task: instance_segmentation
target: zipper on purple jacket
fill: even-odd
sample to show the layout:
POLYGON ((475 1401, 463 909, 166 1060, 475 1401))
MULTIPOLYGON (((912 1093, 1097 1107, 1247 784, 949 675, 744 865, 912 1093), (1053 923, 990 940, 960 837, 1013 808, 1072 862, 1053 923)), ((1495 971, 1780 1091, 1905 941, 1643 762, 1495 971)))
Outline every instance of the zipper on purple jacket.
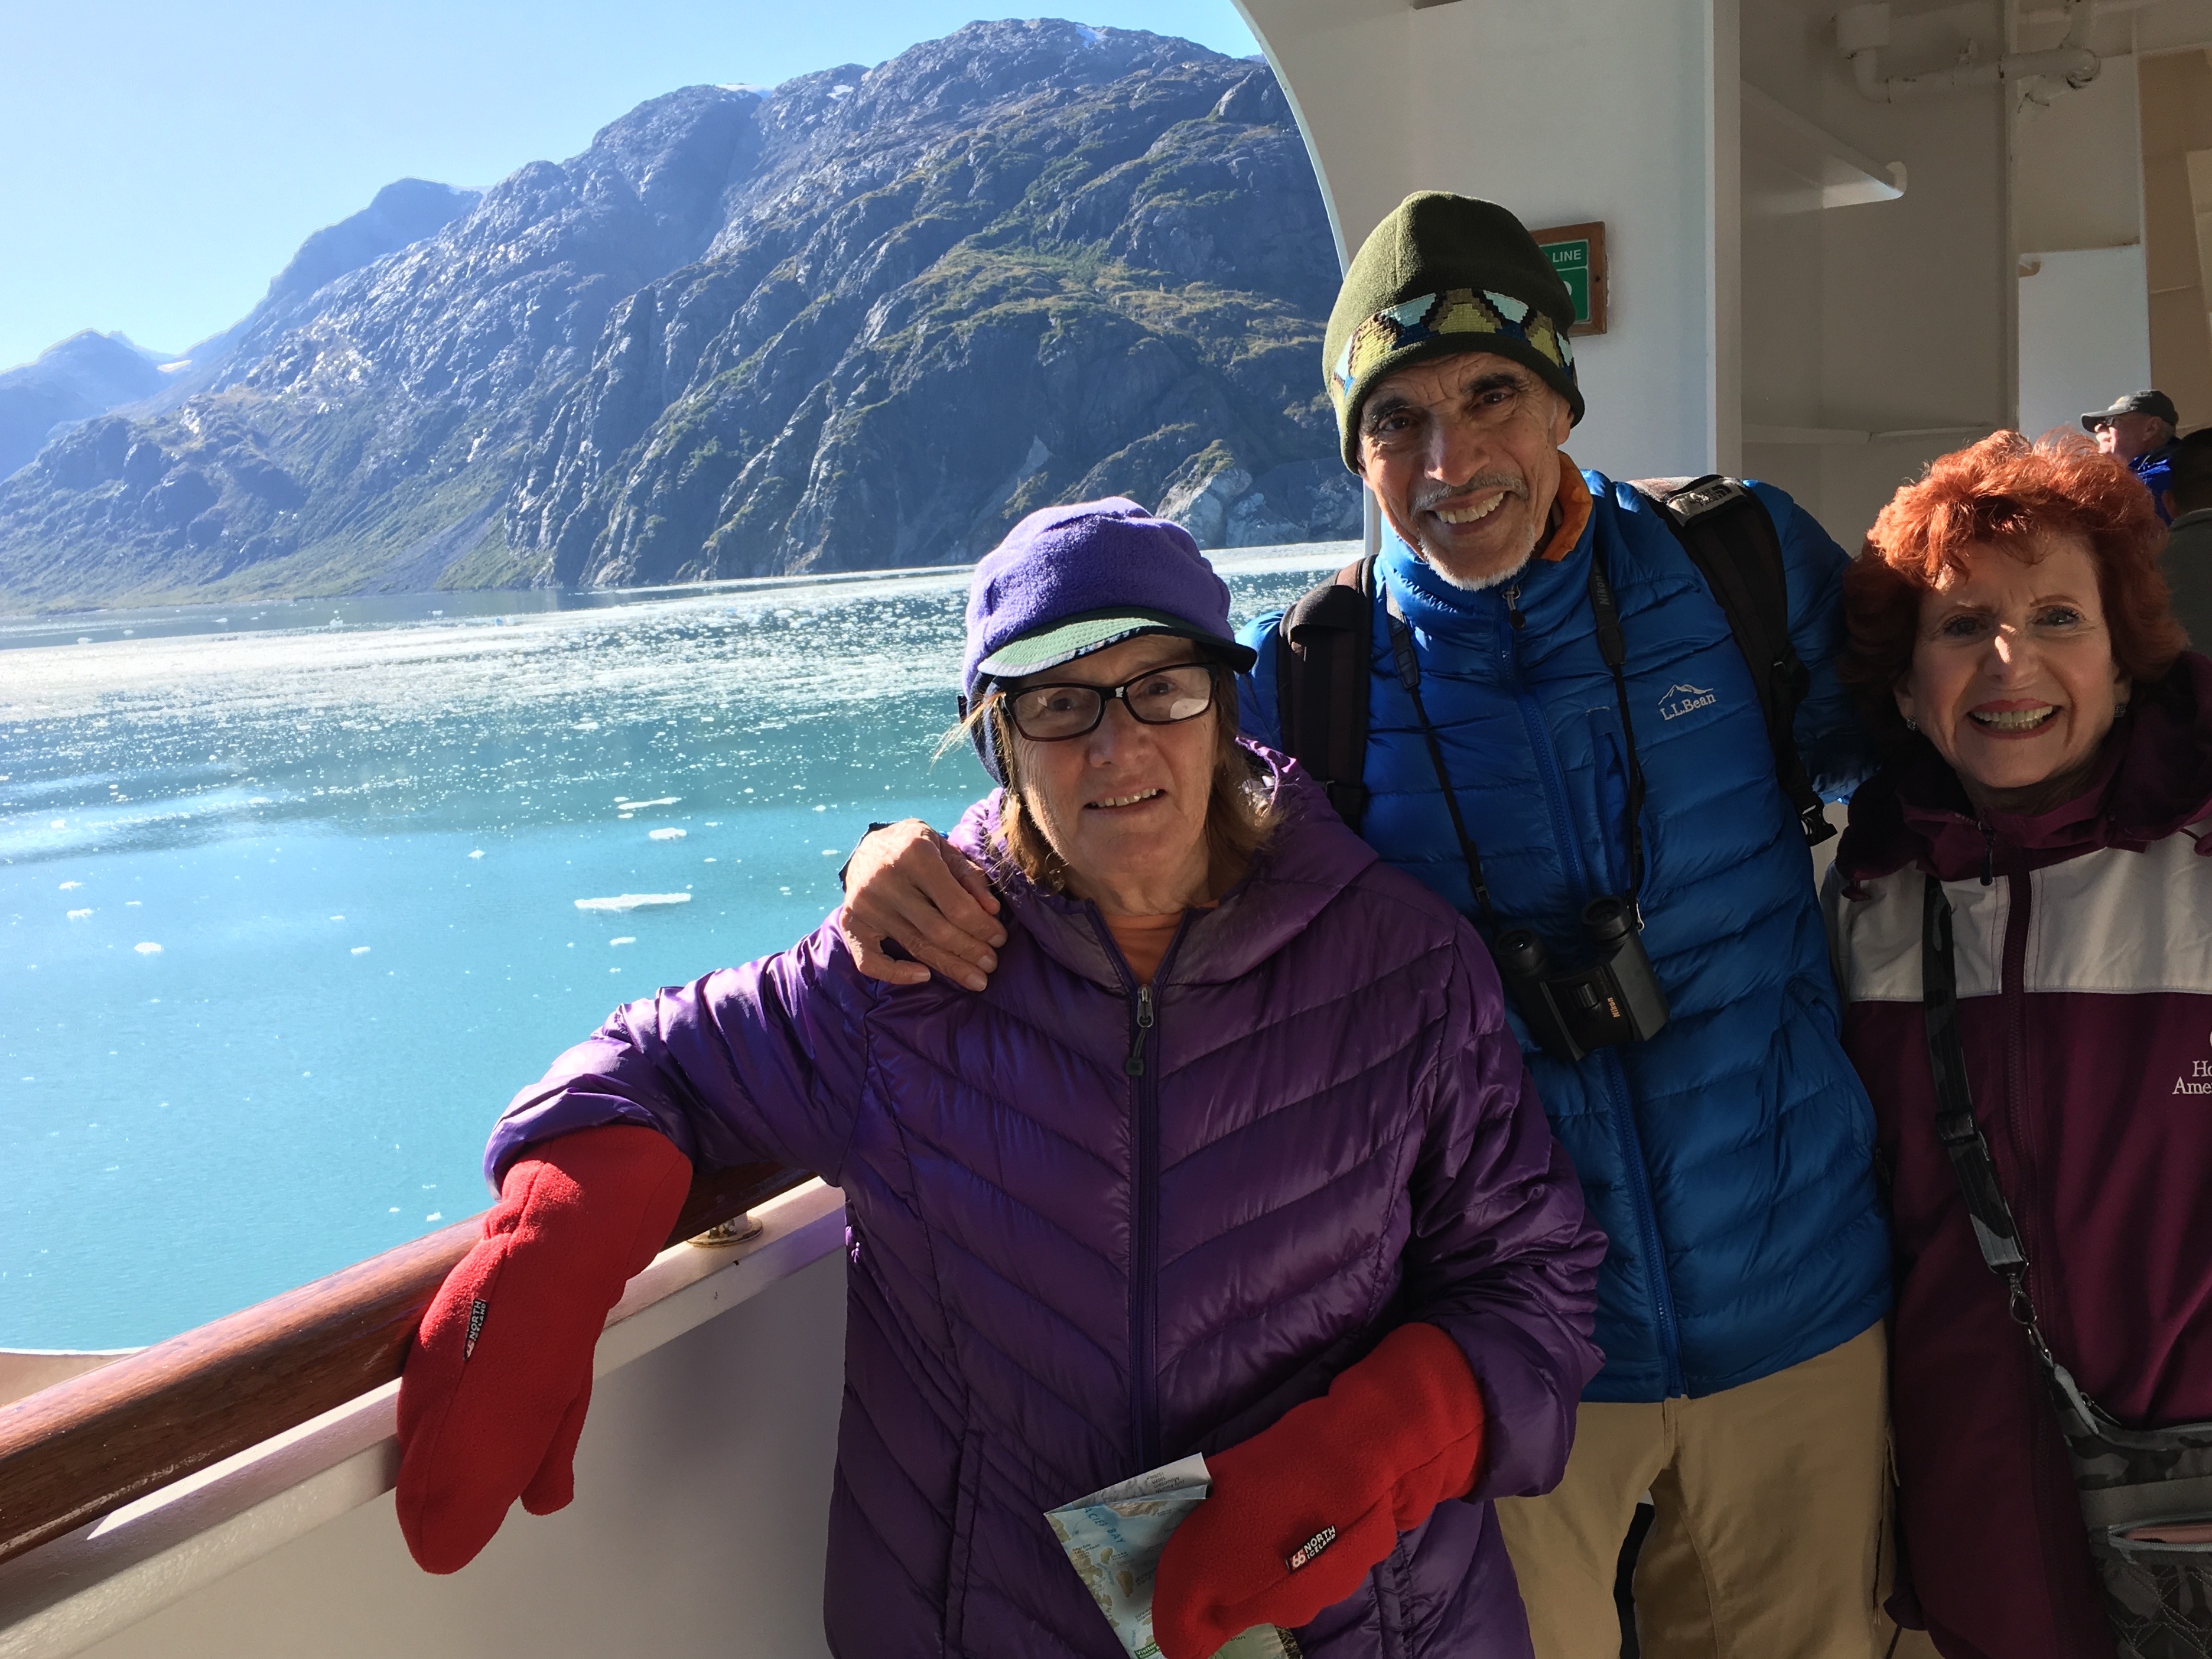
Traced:
POLYGON ((1146 1037, 1155 1022, 1150 984, 1139 988, 1131 1049, 1124 1063, 1125 1073, 1133 1078, 1141 1077, 1146 1072, 1144 1052, 1146 1037))
MULTIPOLYGON (((1152 984, 1139 986, 1096 904, 1089 904, 1092 921, 1120 975, 1131 1010, 1131 1044, 1123 1065, 1133 1090, 1134 1153, 1133 1211, 1134 1220, 1130 1285, 1130 1364, 1133 1471, 1150 1469, 1158 1463, 1158 1395, 1156 1348, 1158 1205, 1158 1106, 1157 1066, 1157 1011, 1152 984)), ((1155 982, 1164 976, 1188 930, 1194 912, 1187 911, 1153 975, 1155 982)))
POLYGON ((1132 1362, 1137 1470, 1149 1469, 1158 1464, 1158 1402, 1156 1347, 1158 1209, 1158 1099, 1157 1067, 1146 1064, 1156 1023, 1150 984, 1139 988, 1133 1018, 1133 1044, 1128 1068, 1136 1091, 1136 1233, 1133 1250, 1132 1362))

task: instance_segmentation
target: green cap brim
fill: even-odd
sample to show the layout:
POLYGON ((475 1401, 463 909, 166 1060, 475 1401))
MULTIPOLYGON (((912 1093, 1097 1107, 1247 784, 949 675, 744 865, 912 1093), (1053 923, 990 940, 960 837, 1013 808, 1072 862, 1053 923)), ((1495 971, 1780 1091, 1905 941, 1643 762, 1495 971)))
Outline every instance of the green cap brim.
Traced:
POLYGON ((977 673, 1000 678, 1023 678, 1048 670, 1125 640, 1145 635, 1170 635, 1189 639, 1240 672, 1249 669, 1256 657, 1249 648, 1197 628, 1182 619, 1158 612, 1121 611, 1073 618, 1011 641, 977 665, 977 673))

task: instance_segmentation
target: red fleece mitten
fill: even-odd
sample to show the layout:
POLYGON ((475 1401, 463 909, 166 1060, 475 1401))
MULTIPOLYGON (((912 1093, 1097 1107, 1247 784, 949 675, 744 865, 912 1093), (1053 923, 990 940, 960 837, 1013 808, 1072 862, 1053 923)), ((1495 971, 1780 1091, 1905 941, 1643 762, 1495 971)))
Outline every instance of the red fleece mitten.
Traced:
POLYGON ((1153 1632, 1164 1659, 1206 1659, 1240 1632, 1255 1625, 1301 1626, 1353 1593, 1394 1547, 1398 1533, 1419 1525, 1441 1500, 1462 1495, 1472 1486, 1483 1443, 1485 1417, 1479 1386, 1461 1347, 1437 1327, 1413 1323, 1392 1331, 1369 1357, 1340 1374, 1326 1395, 1294 1407, 1267 1431, 1206 1460, 1212 1483, 1210 1495, 1170 1536, 1156 1571, 1153 1632))
POLYGON ((606 1316, 628 1283, 662 1248, 689 1192, 691 1164, 662 1134, 640 1127, 607 1126, 564 1135, 538 1146, 506 1172, 500 1202, 485 1216, 484 1237, 450 1273, 423 1317, 403 1375, 398 1415, 402 1457, 396 1495, 399 1523, 414 1559, 427 1571, 448 1574, 468 1564, 493 1536, 518 1495, 530 1513, 549 1514, 574 1497, 573 1459, 589 1400, 593 1352, 606 1316))

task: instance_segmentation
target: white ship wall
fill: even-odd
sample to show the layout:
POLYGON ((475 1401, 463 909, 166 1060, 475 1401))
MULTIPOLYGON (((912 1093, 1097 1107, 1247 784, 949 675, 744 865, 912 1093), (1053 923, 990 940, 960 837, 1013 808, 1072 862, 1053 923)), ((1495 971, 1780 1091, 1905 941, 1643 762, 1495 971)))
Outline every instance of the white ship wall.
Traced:
POLYGON ((577 1460, 577 1500, 556 1516, 532 1517, 517 1507, 483 1555, 458 1574, 436 1578, 416 1569, 404 1546, 388 1492, 86 1650, 89 1659, 542 1659, 553 1656, 652 1654, 661 1659, 826 1659, 821 1613, 823 1549, 842 1373, 843 1259, 837 1251, 598 1382, 577 1460))
MULTIPOLYGON (((2053 286, 2087 284, 2102 305, 2086 311, 2071 293, 2025 300, 2019 254, 2114 246, 2138 238, 2133 52, 2195 49, 2212 40, 2212 0, 2132 0, 2104 8, 2091 44, 2106 59, 2099 82, 2016 114, 2020 88, 1983 87, 1885 105, 1862 97, 1834 36, 1835 0, 1238 0, 1298 110, 1342 243, 1352 248, 1409 188, 1448 188, 1502 200, 1533 226, 1602 219, 1607 228, 1613 309, 1607 334, 1576 342, 1589 412, 1569 446, 1578 461, 1620 477, 1739 470, 1787 488, 1854 550, 1882 502, 1932 457, 2024 420, 2036 430, 2075 395, 2049 388, 2094 380, 2082 409, 2110 399, 2144 363, 2142 279, 2110 258, 2087 273, 2060 266, 2053 286), (1822 207, 1804 169, 1820 170, 1822 137, 1830 155, 1905 169, 1901 197, 1822 207), (2034 313, 2035 337, 2021 337, 2021 304, 2034 313)), ((1881 74, 1907 74, 2055 45, 2066 21, 2056 4, 1966 3, 1896 8, 1881 74)))
POLYGON ((1405 0, 1238 0, 1298 111, 1342 245, 1349 251, 1413 188, 1442 188, 1502 201, 1532 227, 1603 220, 1613 277, 1609 333, 1574 343, 1589 413, 1569 444, 1577 461, 1626 477, 1703 472, 1729 437, 1734 402, 1723 397, 1715 252, 1733 236, 1732 179, 1717 174, 1714 137, 1716 62, 1733 54, 1733 22, 1723 15, 1717 37, 1715 0, 1522 0, 1509 6, 1470 0, 1413 9, 1405 0))

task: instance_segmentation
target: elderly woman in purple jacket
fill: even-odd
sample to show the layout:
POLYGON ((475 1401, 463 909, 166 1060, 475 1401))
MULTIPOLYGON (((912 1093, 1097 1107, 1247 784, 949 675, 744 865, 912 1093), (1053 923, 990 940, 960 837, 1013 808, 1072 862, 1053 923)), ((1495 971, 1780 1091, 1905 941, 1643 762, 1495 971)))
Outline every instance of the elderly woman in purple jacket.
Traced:
POLYGON ((967 726, 1002 788, 969 812, 961 839, 992 868, 1008 938, 988 991, 877 982, 858 972, 834 919, 791 951, 625 1006, 507 1108, 486 1155, 501 1201, 425 1319, 402 1385, 399 1516, 419 1562, 450 1572, 483 1547, 517 1497, 537 1513, 567 1503, 596 1334, 608 1309, 671 1227, 693 1170, 773 1157, 842 1187, 853 1227, 846 1376, 824 1595, 829 1645, 842 1659, 1113 1659, 1121 1646, 1058 1545, 1045 1510, 1197 1451, 1213 1485, 1159 1561, 1153 1629, 1166 1659, 1204 1659, 1249 1626, 1288 1626, 1310 1659, 1527 1655, 1526 1621, 1487 1500, 1548 1489, 1565 1466, 1577 1395, 1601 1360, 1589 1339, 1600 1236, 1528 1083, 1491 962, 1466 922, 1417 883, 1383 866, 1288 761, 1237 740, 1226 591, 1183 531, 1120 499, 1035 514, 976 568, 968 609, 967 726))

